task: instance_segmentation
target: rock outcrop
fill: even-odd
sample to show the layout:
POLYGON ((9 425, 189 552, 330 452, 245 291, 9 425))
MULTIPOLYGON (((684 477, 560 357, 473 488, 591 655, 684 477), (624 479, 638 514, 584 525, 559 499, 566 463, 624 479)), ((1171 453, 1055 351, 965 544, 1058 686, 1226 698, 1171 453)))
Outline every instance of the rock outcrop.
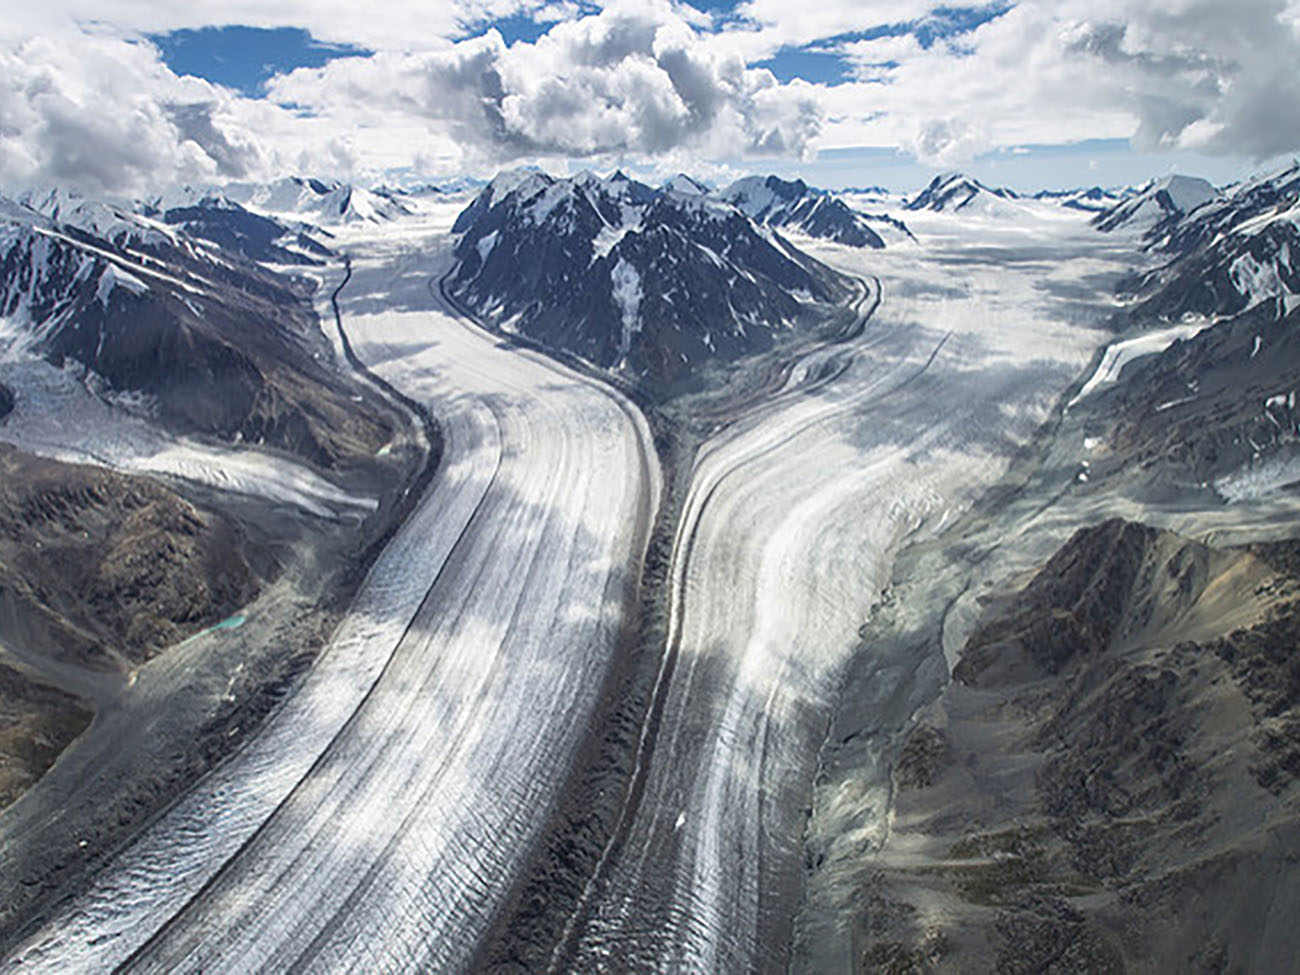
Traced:
POLYGON ((1219 550, 1148 526, 1114 519, 1076 533, 1025 587, 992 602, 964 649, 952 683, 911 732, 895 760, 893 829, 875 861, 863 912, 860 971, 1057 973, 1284 971, 1300 944, 1290 919, 1300 907, 1294 860, 1300 821, 1300 542, 1219 550))

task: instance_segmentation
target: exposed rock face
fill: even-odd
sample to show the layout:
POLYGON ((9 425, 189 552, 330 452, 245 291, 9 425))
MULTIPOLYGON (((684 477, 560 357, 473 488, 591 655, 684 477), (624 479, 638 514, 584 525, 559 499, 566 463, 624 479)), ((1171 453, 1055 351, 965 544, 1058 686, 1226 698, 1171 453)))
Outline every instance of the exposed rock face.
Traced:
POLYGON ((992 604, 965 648, 953 682, 907 739, 895 766, 894 823, 867 892, 859 971, 977 972, 1272 971, 1294 956, 1298 939, 1289 920, 1300 906, 1300 886, 1290 865, 1300 834, 1300 655, 1296 651, 1300 625, 1300 542, 1220 551, 1148 526, 1115 520, 1078 532, 1023 589, 992 604))
POLYGON ((1277 221, 1253 232, 1219 240, 1198 248, 1185 257, 1166 267, 1152 272, 1130 283, 1129 290, 1136 301, 1130 312, 1136 317, 1175 321, 1190 315, 1211 317, 1237 314, 1261 302, 1300 294, 1300 271, 1293 261, 1293 255, 1300 254, 1300 227, 1289 221, 1277 221))
MULTIPOLYGON (((1250 770, 1260 785, 1279 797, 1300 781, 1300 614, 1293 603, 1257 623, 1209 642, 1205 647, 1229 665, 1234 679, 1249 701, 1256 726, 1252 739, 1260 757, 1250 770)), ((1251 546, 1251 553, 1277 571, 1282 581, 1272 585, 1286 589, 1294 579, 1300 578, 1300 541, 1251 546)))
POLYGON ((1272 303, 1213 326, 1157 355, 1136 361, 1126 368, 1123 383, 1096 396, 1094 407, 1099 431, 1105 423, 1107 450, 1093 459, 1094 480, 1154 475, 1172 482, 1204 484, 1229 500, 1261 496, 1300 479, 1300 416, 1295 395, 1300 388, 1300 309, 1280 318, 1272 303))
POLYGON ((291 265, 319 265, 332 256, 328 248, 302 230, 293 230, 268 217, 250 212, 237 204, 220 198, 204 198, 192 205, 170 208, 158 214, 165 223, 179 228, 189 235, 209 241, 231 253, 239 254, 252 261, 291 265))
POLYGON ((196 630, 220 620, 251 599, 259 583, 241 553, 239 532, 221 516, 202 512, 160 483, 99 468, 55 462, 26 454, 0 442, 0 641, 14 648, 48 647, 52 655, 111 668, 129 668, 196 630))
POLYGON ((1286 169, 1261 175, 1228 188, 1225 192, 1208 194, 1204 201, 1166 226, 1155 228, 1149 236, 1152 246, 1161 251, 1184 254, 1213 243, 1216 238, 1248 229, 1250 223, 1272 223, 1271 217, 1286 218, 1300 193, 1300 163, 1286 169))
POLYGON ((10 802, 39 777, 89 721, 93 705, 54 685, 76 688, 93 682, 93 674, 120 675, 194 632, 222 620, 255 596, 261 582, 245 560, 239 531, 221 515, 202 512, 158 482, 91 467, 61 463, 31 456, 0 442, 0 807, 10 802))
POLYGON ((990 667, 1027 663, 1041 673, 1056 674, 1073 659, 1094 657, 1115 639, 1146 552, 1156 532, 1144 526, 1113 520, 1076 536, 1077 543, 1063 548, 1002 615, 988 620, 972 635, 953 678, 977 686, 990 667))
POLYGON ((822 325, 841 312, 839 305, 853 292, 847 279, 803 254, 729 204, 694 192, 654 189, 617 174, 605 180, 586 174, 562 181, 540 174, 507 174, 494 180, 456 220, 458 265, 446 282, 447 293, 494 328, 582 358, 593 364, 658 388, 689 382, 702 366, 768 350, 785 334, 822 325))
POLYGON ((92 716, 88 706, 83 702, 6 663, 0 658, 0 810, 10 804, 43 774, 67 745, 89 725, 92 716))
POLYGON ((994 200, 1012 200, 1017 198, 1017 194, 1007 188, 992 188, 959 173, 949 173, 936 176, 924 190, 906 204, 906 209, 915 211, 926 210, 937 212, 957 212, 965 209, 980 210, 994 200))
POLYGON ((835 196, 812 188, 801 180, 787 181, 775 176, 760 177, 754 176, 738 180, 721 193, 721 198, 734 205, 757 222, 774 228, 795 230, 813 237, 832 241, 854 247, 884 248, 885 242, 870 224, 874 221, 885 223, 905 233, 908 229, 902 222, 892 218, 859 213, 835 196))
POLYGON ((333 365, 332 349, 319 328, 306 282, 270 273, 235 253, 202 248, 186 236, 107 207, 84 204, 72 211, 77 223, 59 223, 9 201, 0 201, 0 313, 16 324, 18 341, 58 366, 71 359, 101 378, 111 390, 145 393, 157 405, 158 419, 175 430, 277 446, 326 469, 353 455, 370 456, 393 433, 387 420, 366 404, 354 401, 355 380, 333 365))
POLYGON ((1192 193, 1184 202, 1185 209, 1174 207, 1144 235, 1150 252, 1169 255, 1170 260, 1162 266, 1133 278, 1125 289, 1133 300, 1128 316, 1137 322, 1150 319, 1177 320, 1189 315, 1211 317, 1234 315, 1265 302, 1280 302, 1284 312, 1294 309, 1296 295, 1300 295, 1300 272, 1295 263, 1300 250, 1300 165, 1253 179, 1216 194, 1192 193))

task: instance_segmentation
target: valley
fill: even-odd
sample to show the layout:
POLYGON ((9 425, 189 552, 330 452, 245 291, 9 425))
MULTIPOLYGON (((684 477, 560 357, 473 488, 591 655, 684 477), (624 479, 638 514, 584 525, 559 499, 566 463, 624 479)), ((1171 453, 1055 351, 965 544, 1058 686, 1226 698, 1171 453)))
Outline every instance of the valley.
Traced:
MULTIPOLYGON (((1116 971, 1141 954, 1105 924, 1109 878, 1085 884, 1057 862, 1083 848, 1068 814, 1031 812, 1032 774, 1007 772, 1004 804, 984 803, 956 766, 1021 762, 1078 723, 1057 672, 1097 681, 1122 712, 1131 685, 1092 657, 1131 652, 1137 675, 1189 641, 1236 640, 1239 627, 1289 625, 1290 549, 1243 549, 1290 537, 1293 354, 1256 361, 1259 344, 1290 350, 1282 294, 1210 306, 1223 292, 1172 294, 1179 264, 1152 251, 1145 228, 1176 227, 1203 202, 1154 188, 1141 227, 1132 200, 1116 201, 1110 233, 1090 224, 1094 209, 941 179, 909 204, 822 197, 801 183, 751 182, 715 197, 683 178, 659 190, 616 176, 557 179, 512 174, 467 197, 362 197, 303 182, 242 195, 265 206, 365 207, 330 225, 329 252, 293 269, 316 317, 293 347, 352 371, 321 404, 270 368, 291 424, 253 408, 225 438, 130 412, 48 359, 11 357, 0 376, 18 392, 0 435, 30 453, 162 479, 239 517, 262 588, 256 599, 136 668, 99 706, 91 725, 0 819, 14 898, 4 923, 5 971, 702 971, 1017 970, 1006 932, 1071 952, 1079 970, 1116 971), (108 781, 145 782, 155 756, 132 729, 133 715, 153 713, 156 749, 183 732, 186 696, 210 697, 237 659, 267 668, 224 688, 229 703, 278 691, 145 814, 109 829, 108 781), (1061 567, 1106 552, 1118 517, 1148 546, 1103 606, 1142 604, 1073 658, 1063 614, 1088 616, 1094 578, 1061 567), (1177 600, 1148 580, 1184 571, 1173 552, 1188 544, 1208 566, 1177 600), (1215 591, 1219 578, 1277 589, 1239 612, 1215 591), (303 646, 292 667, 256 648, 287 637, 303 646), (270 451, 243 447, 253 429, 274 432, 270 451), (112 434, 107 456, 86 428, 112 434), (66 868, 37 861, 60 848, 66 868)), ((1289 734, 1292 704, 1254 695, 1231 740, 1244 750, 1289 734)), ((1291 807, 1294 756, 1279 744, 1268 783, 1279 818, 1291 807)), ((1235 680, 1284 662, 1266 633, 1235 680)), ((1084 728, 1102 766, 1133 742, 1084 728)), ((1222 270, 1243 259, 1198 251, 1190 259, 1222 270)), ((1280 958, 1287 935, 1270 927, 1264 953, 1280 958)), ((1283 252, 1250 245, 1254 266, 1283 252)))

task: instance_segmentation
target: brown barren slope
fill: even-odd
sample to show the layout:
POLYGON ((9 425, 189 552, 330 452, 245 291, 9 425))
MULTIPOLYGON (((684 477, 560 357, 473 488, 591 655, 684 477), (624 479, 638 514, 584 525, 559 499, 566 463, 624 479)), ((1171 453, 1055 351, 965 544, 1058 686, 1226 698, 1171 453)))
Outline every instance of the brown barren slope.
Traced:
POLYGON ((42 459, 0 443, 0 771, 0 806, 5 805, 42 773, 88 722, 89 699, 98 681, 114 682, 164 648, 228 616, 254 596, 260 583, 242 555, 240 531, 228 519, 199 509, 160 483, 96 468, 42 459))
POLYGON ((895 765, 896 815, 868 886, 858 970, 874 972, 1221 972, 1290 970, 1300 944, 1293 921, 1300 899, 1293 862, 1300 845, 1300 542, 1217 550, 1166 531, 1116 519, 1078 532, 1023 589, 988 605, 948 688, 908 737, 895 765))

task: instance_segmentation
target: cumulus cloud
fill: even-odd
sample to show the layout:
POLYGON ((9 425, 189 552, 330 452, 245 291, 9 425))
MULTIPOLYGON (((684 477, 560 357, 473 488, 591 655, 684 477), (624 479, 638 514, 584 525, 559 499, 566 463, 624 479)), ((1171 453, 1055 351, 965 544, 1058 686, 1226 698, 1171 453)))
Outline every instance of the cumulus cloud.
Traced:
POLYGON ((801 157, 821 147, 898 146, 931 163, 953 167, 996 147, 1122 137, 1146 149, 1175 148, 1260 158, 1300 150, 1300 0, 1033 0, 982 9, 994 18, 965 33, 924 32, 922 25, 983 19, 928 0, 742 0, 731 13, 707 13, 676 0, 389 0, 361 6, 346 0, 288 0, 273 7, 257 0, 198 0, 186 5, 141 4, 136 0, 61 0, 60 5, 24 5, 0 26, 0 185, 66 182, 93 191, 133 192, 167 183, 265 177, 289 171, 360 177, 416 168, 433 175, 550 158, 669 163, 686 167, 751 155, 801 157), (304 27, 320 40, 358 43, 374 51, 272 79, 266 98, 252 98, 170 71, 142 32, 227 23, 304 27), (755 63, 810 43, 842 55, 851 72, 843 84, 783 82, 755 63), (536 42, 508 44, 488 23, 509 14, 530 17, 545 29, 536 42), (862 40, 883 23, 895 25, 886 35, 862 40))
POLYGON ((537 13, 541 23, 562 19, 573 0, 471 0, 372 0, 363 4, 354 0, 225 0, 187 0, 183 3, 134 0, 61 0, 51 4, 9 4, 0 32, 32 36, 62 29, 70 23, 102 23, 127 31, 158 33, 209 26, 302 27, 318 40, 359 46, 373 50, 437 49, 477 26, 511 15, 537 13))
POLYGON ((989 140, 976 124, 963 118, 931 118, 918 121, 905 139, 903 145, 917 158, 943 167, 954 167, 962 165, 989 146, 989 140))
MULTIPOLYGON (((56 184, 90 194, 139 195, 177 184, 206 185, 236 179, 273 177, 288 172, 358 173, 365 169, 366 147, 358 145, 353 132, 263 99, 250 99, 197 78, 176 76, 161 60, 158 51, 143 39, 105 28, 67 28, 32 38, 0 38, 0 188, 11 191, 56 184)), ((410 156, 383 158, 392 167, 410 162, 410 156)))
MULTIPOLYGON (((419 166, 437 173, 554 157, 614 160, 666 157, 732 158, 750 153, 797 155, 809 152, 823 120, 817 89, 801 82, 781 83, 767 70, 751 67, 733 47, 703 29, 709 17, 669 2, 615 2, 595 15, 575 16, 588 8, 564 3, 532 3, 526 10, 551 25, 536 42, 507 45, 495 29, 470 38, 425 39, 423 49, 378 50, 374 55, 339 58, 319 69, 300 69, 270 81, 267 98, 253 99, 194 78, 177 78, 145 39, 120 28, 86 29, 68 25, 37 37, 0 38, 0 183, 9 187, 58 182, 97 192, 134 192, 163 183, 193 183, 274 175, 287 170, 356 177, 419 166)), ((485 12, 523 9, 515 0, 459 4, 460 17, 469 20, 485 12)))
POLYGON ((258 149, 240 134, 223 132, 222 104, 228 96, 202 81, 178 79, 162 65, 152 47, 111 34, 78 32, 72 45, 67 36, 45 36, 0 44, 0 180, 7 184, 64 183, 95 191, 111 191, 148 185, 162 173, 190 180, 209 179, 246 173, 258 149))
POLYGON ((908 37, 846 43, 840 50, 856 66, 859 77, 885 83, 850 86, 830 97, 843 101, 852 92, 875 103, 877 115, 856 125, 851 116, 836 137, 906 145, 928 161, 945 163, 992 148, 1027 142, 1063 142, 1089 138, 1127 137, 1140 149, 1181 148, 1262 159, 1300 149, 1300 80, 1290 68, 1300 56, 1295 3, 1284 0, 1245 0, 1229 5, 1217 0, 1058 0, 1052 3, 1022 3, 972 32, 922 48, 908 37))
POLYGON ((440 51, 336 60, 319 69, 300 69, 270 83, 271 98, 340 120, 375 121, 389 115, 406 115, 452 135, 470 157, 506 159, 527 155, 595 156, 660 154, 685 147, 705 153, 805 152, 818 131, 821 115, 814 87, 800 83, 780 84, 767 70, 748 67, 740 55, 705 38, 668 3, 629 3, 610 7, 597 15, 560 22, 534 43, 507 46, 495 30, 440 51))

